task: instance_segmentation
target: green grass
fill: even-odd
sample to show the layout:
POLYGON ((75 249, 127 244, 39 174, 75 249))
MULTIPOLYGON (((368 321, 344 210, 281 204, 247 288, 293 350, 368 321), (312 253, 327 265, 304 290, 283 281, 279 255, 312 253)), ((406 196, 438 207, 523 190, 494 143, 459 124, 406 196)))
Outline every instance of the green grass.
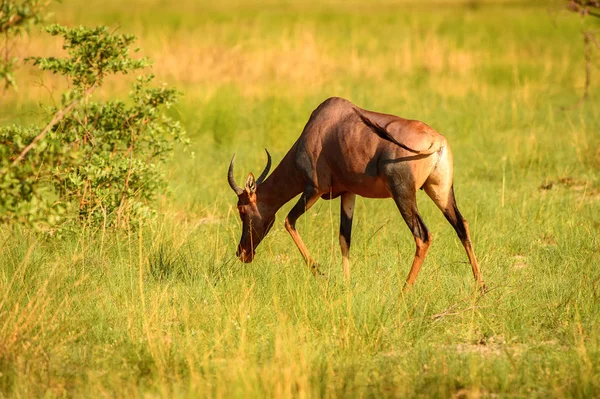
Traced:
MULTIPOLYGON (((579 108, 561 110, 577 101, 584 88, 581 22, 574 14, 549 12, 545 2, 435 3, 377 1, 371 4, 328 2, 220 2, 215 6, 183 1, 176 9, 168 2, 144 2, 144 7, 107 2, 101 7, 66 0, 56 6, 56 21, 71 24, 108 24, 139 35, 143 53, 157 60, 153 72, 185 93, 178 112, 193 140, 194 159, 180 152, 166 170, 171 192, 158 199, 159 218, 129 232, 83 230, 60 237, 42 237, 15 227, 0 227, 0 397, 199 397, 600 397, 600 130, 599 83, 594 74, 590 100, 579 108), (225 180, 231 153, 237 152, 236 179, 263 169, 265 146, 279 162, 299 134, 314 107, 331 95, 343 96, 364 107, 425 121, 448 138, 455 156, 455 186, 459 207, 468 220, 489 293, 479 297, 462 246, 441 214, 424 194, 419 194, 419 208, 435 240, 412 292, 403 296, 401 289, 414 252, 414 241, 391 200, 357 199, 351 255, 353 279, 348 287, 343 282, 338 244, 339 201, 319 201, 297 224, 303 239, 330 279, 314 280, 282 225, 290 204, 281 209, 275 227, 259 248, 254 264, 237 263, 234 254, 241 229, 233 195, 225 180)), ((3 98, 0 124, 36 120, 35 103, 50 101, 46 90, 34 87, 29 70, 22 70, 19 92, 3 98)), ((26 42, 32 51, 60 47, 36 33, 26 42)), ((115 80, 99 95, 122 95, 127 86, 115 80)), ((47 85, 61 84, 45 76, 47 85)))

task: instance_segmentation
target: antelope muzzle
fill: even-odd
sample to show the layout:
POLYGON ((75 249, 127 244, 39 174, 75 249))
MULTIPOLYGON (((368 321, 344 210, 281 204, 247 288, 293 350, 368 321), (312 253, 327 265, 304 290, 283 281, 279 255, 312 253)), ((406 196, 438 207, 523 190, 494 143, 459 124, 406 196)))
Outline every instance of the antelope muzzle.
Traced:
POLYGON ((249 250, 249 251, 245 249, 240 246, 238 246, 236 253, 236 255, 242 262, 247 263, 251 263, 253 260, 255 254, 255 250, 249 250))

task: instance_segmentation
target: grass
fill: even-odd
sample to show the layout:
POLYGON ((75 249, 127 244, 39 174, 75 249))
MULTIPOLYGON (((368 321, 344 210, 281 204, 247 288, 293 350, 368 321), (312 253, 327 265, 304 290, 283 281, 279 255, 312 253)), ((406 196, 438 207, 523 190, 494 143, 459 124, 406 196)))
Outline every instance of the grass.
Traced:
MULTIPOLYGON (((545 3, 499 2, 434 3, 377 1, 368 6, 357 2, 219 2, 218 6, 184 0, 177 7, 155 0, 140 7, 109 0, 100 7, 66 0, 56 6, 56 21, 69 24, 108 24, 139 35, 143 53, 157 60, 152 71, 185 93, 178 112, 193 139, 195 158, 179 152, 166 171, 171 191, 157 201, 158 219, 125 233, 86 229, 60 237, 42 237, 12 226, 0 229, 0 397, 143 397, 596 397, 600 396, 600 118, 597 78, 593 80, 590 100, 579 108, 561 110, 577 101, 584 87, 581 22, 577 16, 555 11, 545 3), (470 223, 474 243, 490 293, 478 297, 467 260, 450 226, 426 196, 419 194, 419 208, 435 240, 412 293, 400 292, 414 252, 413 241, 392 201, 357 199, 353 237, 351 285, 343 284, 338 243, 339 201, 319 201, 297 224, 305 242, 330 278, 326 282, 312 278, 282 224, 290 204, 283 208, 272 232, 259 247, 255 262, 245 266, 233 257, 241 228, 225 175, 232 152, 237 152, 237 180, 264 167, 264 146, 278 162, 293 143, 315 106, 331 95, 345 96, 361 106, 425 121, 449 138, 455 157, 455 186, 460 209, 470 223)), ((20 77, 21 90, 3 98, 0 124, 37 120, 35 103, 51 101, 47 90, 29 83, 39 77, 24 67, 20 77)), ((34 33, 20 48, 35 54, 58 51, 60 45, 34 33)), ((99 95, 124 95, 125 83, 114 80, 99 95)), ((44 75, 44 84, 55 94, 62 83, 44 75)))

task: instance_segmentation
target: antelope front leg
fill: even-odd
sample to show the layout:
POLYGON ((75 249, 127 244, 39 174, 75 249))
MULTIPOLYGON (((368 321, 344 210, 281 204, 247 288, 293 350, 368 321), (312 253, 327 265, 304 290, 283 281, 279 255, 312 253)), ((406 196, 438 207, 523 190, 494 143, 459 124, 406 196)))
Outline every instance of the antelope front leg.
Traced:
POLYGON ((299 200, 286 217, 285 222, 285 228, 291 236, 311 271, 315 275, 323 275, 319 270, 319 266, 310 255, 307 248, 296 229, 295 226, 297 219, 302 215, 318 200, 319 196, 315 194, 315 189, 307 189, 302 195, 299 200))
POLYGON ((350 270, 349 253, 351 241, 351 235, 353 216, 354 207, 356 195, 348 192, 341 195, 340 223, 339 239, 342 255, 342 259, 344 279, 348 282, 350 281, 350 270))

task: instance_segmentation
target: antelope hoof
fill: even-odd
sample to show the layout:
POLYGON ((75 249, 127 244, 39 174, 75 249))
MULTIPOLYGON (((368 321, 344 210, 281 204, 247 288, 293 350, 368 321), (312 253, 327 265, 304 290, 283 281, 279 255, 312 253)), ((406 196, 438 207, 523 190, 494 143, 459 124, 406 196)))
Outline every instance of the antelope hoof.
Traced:
POLYGON ((480 286, 481 295, 485 295, 488 291, 487 287, 486 287, 485 283, 481 283, 480 286))
POLYGON ((323 273, 320 271, 320 267, 318 263, 313 261, 310 264, 310 270, 312 274, 316 277, 319 277, 324 279, 327 280, 327 276, 323 273))
POLYGON ((407 282, 406 281, 403 287, 402 292, 405 294, 409 293, 412 290, 413 286, 414 285, 407 282))

